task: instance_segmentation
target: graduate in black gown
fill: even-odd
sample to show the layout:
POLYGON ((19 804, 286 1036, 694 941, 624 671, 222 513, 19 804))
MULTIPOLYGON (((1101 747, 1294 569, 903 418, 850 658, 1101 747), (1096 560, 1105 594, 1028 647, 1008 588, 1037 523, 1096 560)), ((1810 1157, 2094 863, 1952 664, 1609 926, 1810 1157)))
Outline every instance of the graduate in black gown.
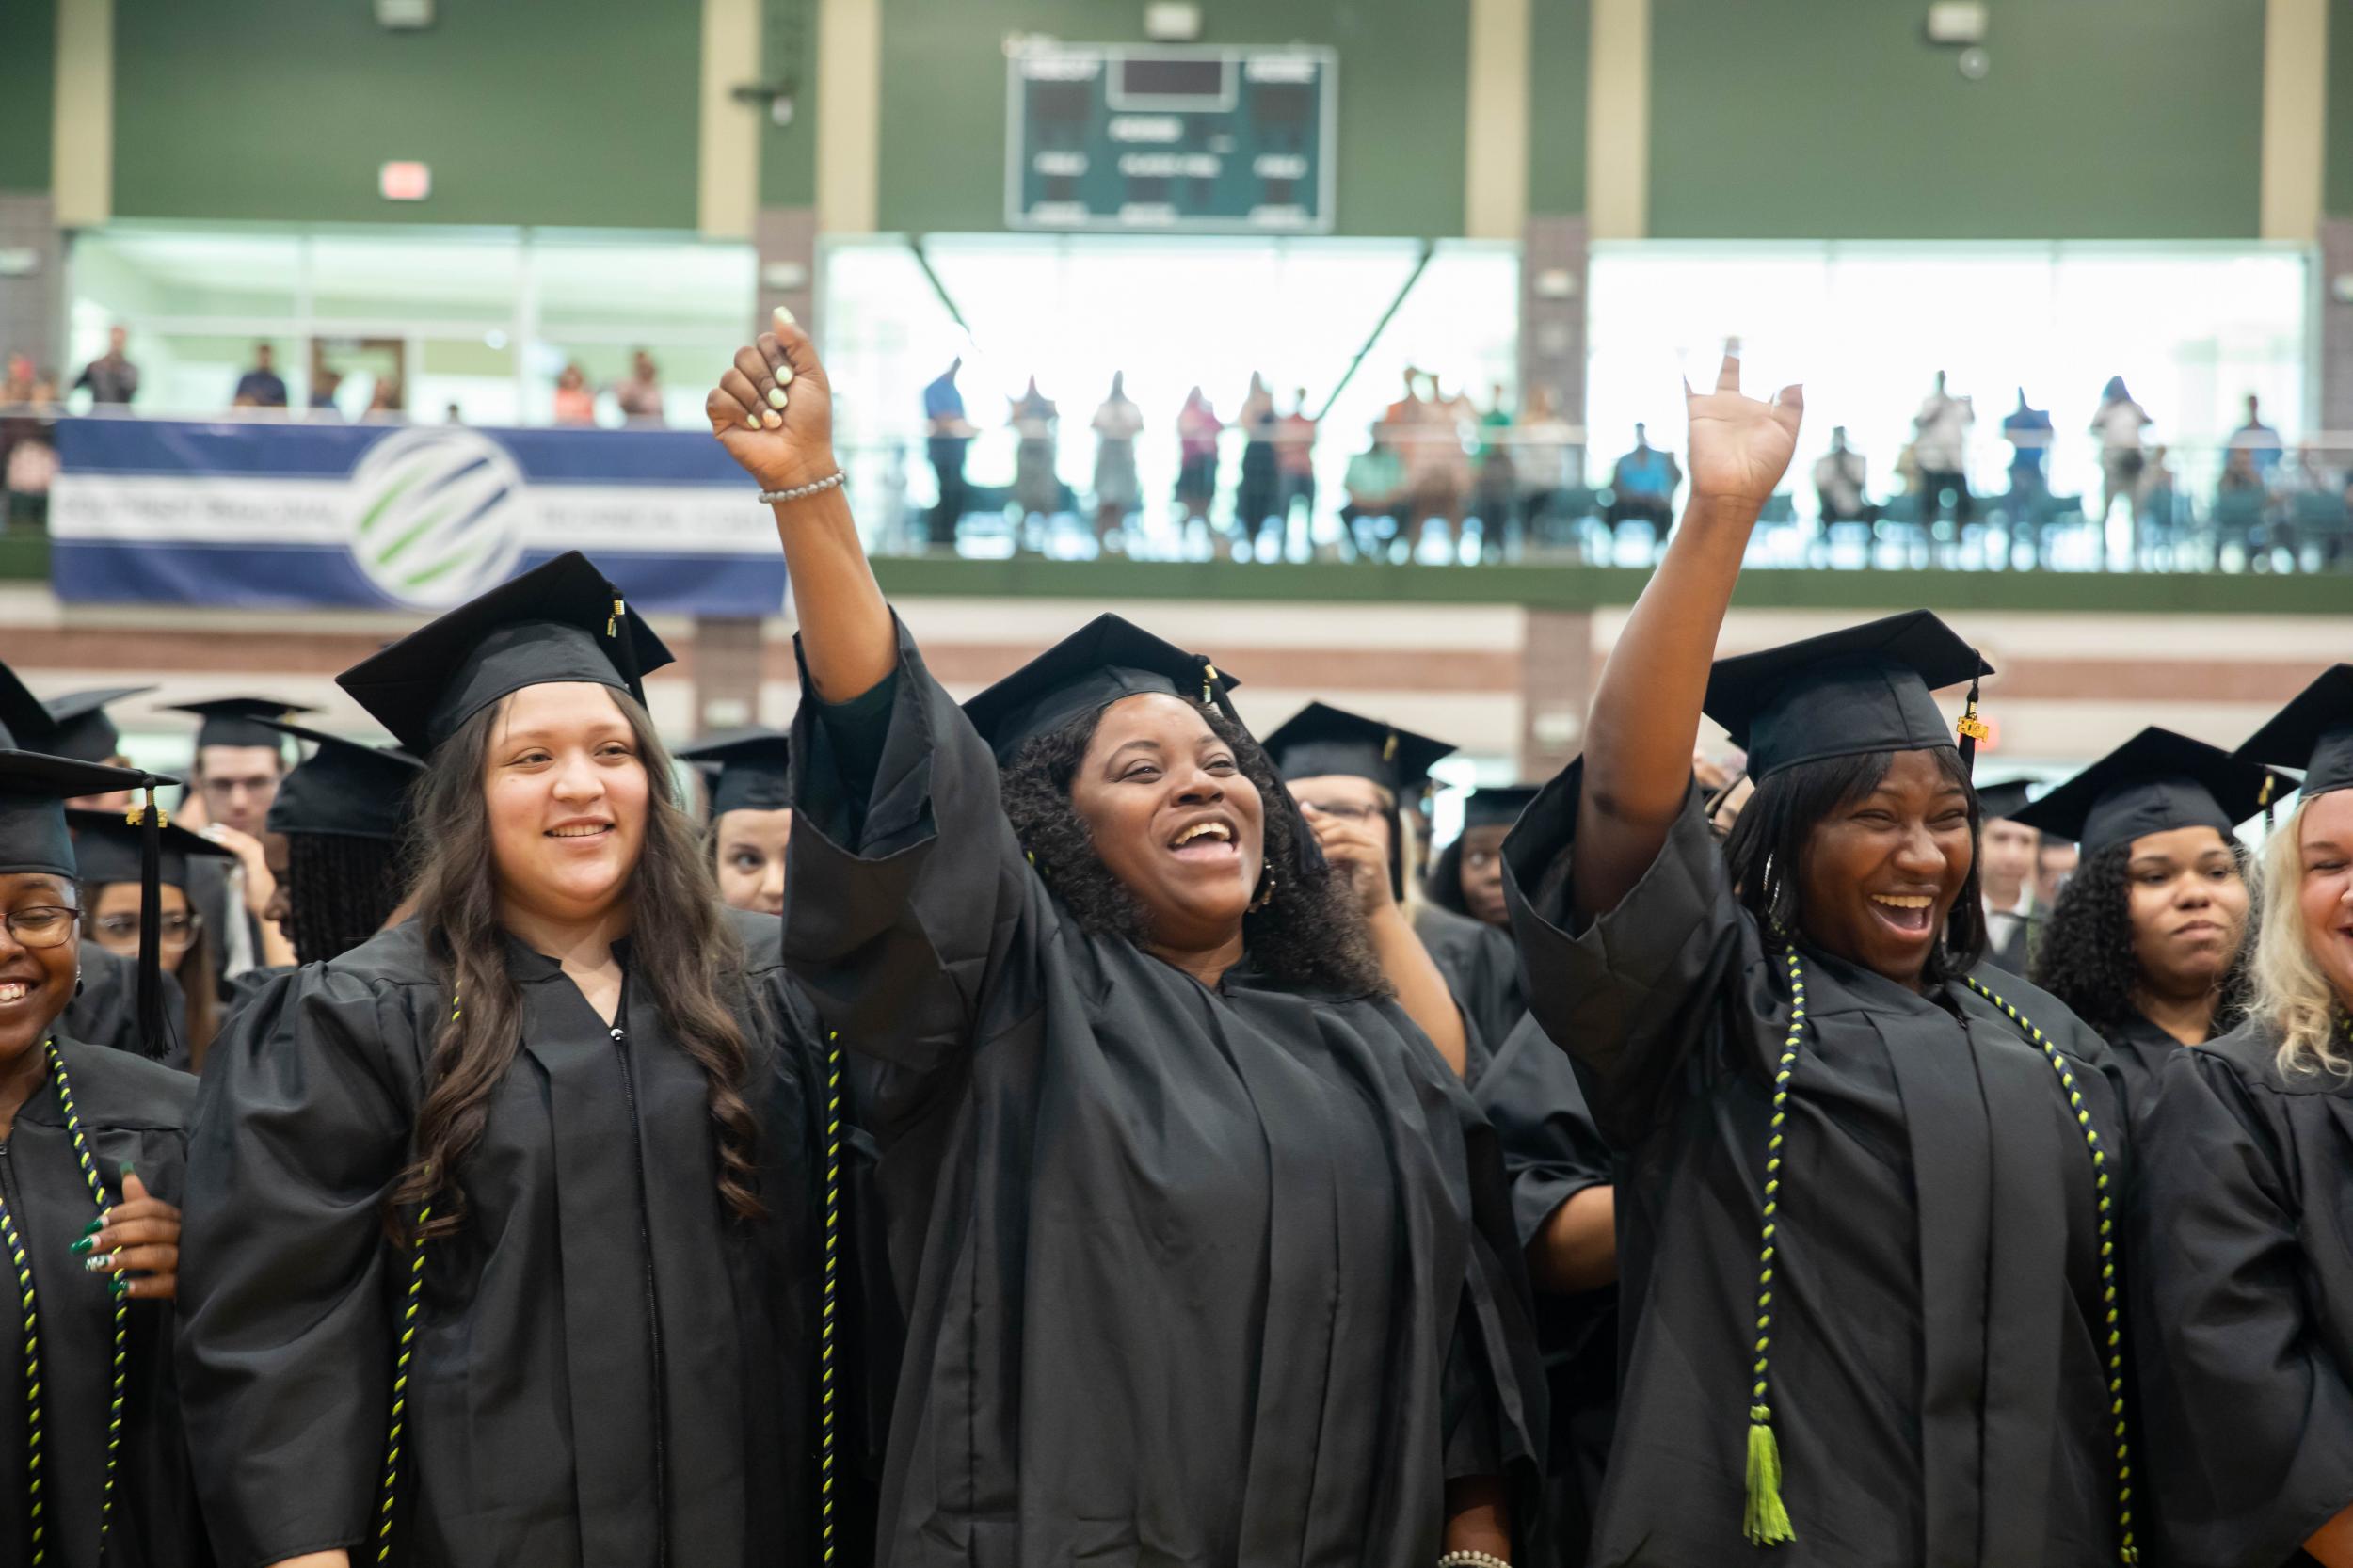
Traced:
POLYGON ((1500 847, 1506 835, 1536 792, 1536 786, 1513 785, 1475 788, 1464 800, 1465 826, 1433 862, 1425 882, 1426 903, 1417 926, 1432 953, 1475 1000, 1475 1012, 1491 1049, 1509 1035, 1528 1011, 1516 942, 1502 896, 1500 847))
MULTIPOLYGON (((300 965, 331 959, 368 940, 393 921, 405 903, 413 801, 424 771, 423 761, 395 745, 373 745, 290 722, 267 726, 314 748, 282 778, 264 821, 270 840, 282 840, 282 870, 265 917, 286 933, 300 965)), ((258 989, 272 971, 258 971, 246 989, 258 989)))
POLYGON ((2221 1039, 2173 1052, 2137 1135, 2143 1157, 2133 1264, 2154 1332, 2145 1378, 2155 1518, 2168 1568, 2269 1568, 2287 1560, 2353 1566, 2353 1163, 2345 1155, 2353 1131, 2353 664, 2339 664, 2324 675, 2238 750, 2249 762, 2304 768, 2301 798, 2265 841, 2260 860, 2255 994, 2247 1021, 2221 1039))
POLYGON ((274 878, 267 867, 266 813, 288 770, 289 747, 281 723, 311 709, 274 697, 238 696, 169 706, 167 710, 197 717, 189 822, 200 820, 206 835, 233 851, 232 860, 201 859, 194 865, 188 898, 204 922, 215 974, 223 990, 253 970, 292 966, 293 948, 281 929, 263 916, 274 896, 274 878))
POLYGON ((57 1027, 75 984, 78 894, 62 799, 154 783, 142 774, 8 749, 0 752, 0 1270, 8 1281, 0 1324, 0 1562, 81 1568, 171 1568, 210 1562, 193 1504, 170 1352, 186 1125, 195 1081, 136 1054, 79 1042, 57 1027))
POLYGON ((2153 726, 2015 815, 2018 822, 2041 834, 2081 842, 2082 860, 2041 925, 2033 979, 2094 1028, 2112 1048, 2135 1106, 2147 1104, 2160 1069, 2181 1045, 2199 1044, 2233 1029, 2244 1014, 2251 984, 2251 921, 2246 853, 2233 827, 2294 788, 2293 780, 2202 742, 2153 726))
POLYGON ((671 657, 594 565, 573 552, 522 574, 344 673, 341 684, 429 767, 416 798, 417 916, 338 957, 280 977, 235 1016, 206 1067, 193 1136, 181 1366, 199 1483, 216 1546, 230 1563, 587 1564, 629 1568, 819 1561, 849 1522, 826 1515, 823 1399, 840 1396, 825 1265, 831 1178, 827 1064, 777 1018, 794 1004, 773 957, 750 956, 716 897, 642 701, 639 677, 671 657))
POLYGON ((678 757, 716 772, 710 783, 710 820, 706 839, 721 897, 732 907, 772 916, 783 913, 787 846, 792 823, 790 773, 791 738, 782 732, 754 728, 714 737, 679 748, 678 757))
POLYGON ((2124 1393, 2121 1304, 2103 1255, 2121 1243, 2127 1115, 2105 1046, 2055 999, 1977 965, 1984 939, 1968 761, 1930 693, 1989 672, 1977 653, 1924 611, 1709 664, 1753 525, 1792 452, 1800 416, 1795 387, 1769 405, 1739 395, 1737 360, 1727 357, 1714 392, 1690 397, 1692 501, 1602 673, 1582 759, 1544 789, 1506 842, 1506 872, 1535 1021, 1579 1061, 1595 1121, 1616 1150, 1624 1390, 1591 1561, 1700 1568, 1750 1560, 1812 1565, 2080 1565, 2132 1560, 2127 1432, 2112 1410, 2124 1393), (1703 706, 1746 751, 1756 791, 1723 845, 1711 834, 1690 762, 1703 706))
POLYGON ((807 338, 780 313, 776 332, 742 351, 707 403, 714 432, 770 494, 819 486, 775 504, 802 618, 785 954, 848 1046, 879 1061, 867 1114, 882 1144, 892 1268, 910 1323, 885 1470, 879 1561, 891 1567, 1319 1562, 1428 1568, 1445 1548, 1513 1556, 1512 1481, 1529 1481, 1542 1433, 1508 1211, 1490 1131, 1412 1017, 1386 993, 1348 888, 1322 859, 1260 750, 1223 705, 1225 679, 1206 662, 1107 616, 958 710, 879 595, 835 474, 825 379, 807 338))
POLYGON ((2012 779, 1977 785, 1980 824, 1980 875, 1984 885, 1988 937, 1986 961, 2018 977, 2027 976, 2049 912, 2036 902, 2036 871, 2041 834, 2020 818, 2035 792, 2033 779, 2012 779))
MULTIPOLYGON (((178 1008, 165 1014, 166 1031, 159 1059, 182 1070, 199 1070, 220 1021, 221 1004, 207 954, 209 934, 190 904, 193 867, 206 860, 228 860, 232 852, 173 823, 158 829, 153 859, 159 927, 159 966, 183 996, 178 1008)), ((86 926, 120 959, 136 959, 144 900, 145 832, 116 811, 69 809, 68 824, 75 842, 86 926)))

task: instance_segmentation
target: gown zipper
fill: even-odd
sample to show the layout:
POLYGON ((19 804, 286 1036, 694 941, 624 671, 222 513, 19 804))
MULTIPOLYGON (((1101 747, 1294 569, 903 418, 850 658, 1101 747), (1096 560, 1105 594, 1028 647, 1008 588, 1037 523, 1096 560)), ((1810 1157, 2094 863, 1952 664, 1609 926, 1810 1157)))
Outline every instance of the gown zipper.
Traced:
POLYGON ((659 1561, 667 1562, 667 1531, 665 1432, 667 1410, 664 1379, 664 1359, 649 1227, 649 1202, 643 1133, 631 1053, 625 1029, 616 1023, 609 1031, 618 1064, 629 1116, 638 1192, 638 1225, 644 1266, 644 1289, 652 1365, 654 1400, 653 1449, 659 1561))

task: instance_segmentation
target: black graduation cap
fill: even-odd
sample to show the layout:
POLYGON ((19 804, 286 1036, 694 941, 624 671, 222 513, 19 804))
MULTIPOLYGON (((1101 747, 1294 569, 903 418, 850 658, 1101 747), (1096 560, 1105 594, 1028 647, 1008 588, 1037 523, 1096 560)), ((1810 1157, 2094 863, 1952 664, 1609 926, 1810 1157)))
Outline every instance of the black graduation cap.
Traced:
POLYGON ((2018 820, 2030 800, 2031 787, 2037 781, 2024 778, 1979 785, 1977 790, 1981 818, 1985 820, 2018 820))
POLYGON ((24 748, 57 755, 47 749, 56 733, 56 724, 49 710, 5 664, 0 664, 0 748, 24 748))
POLYGON ((1757 652, 1719 660, 1712 668, 1703 709, 1748 753, 1748 773, 1758 780, 1801 762, 1888 750, 1912 750, 1954 745, 1957 739, 1929 693, 1968 681, 1972 693, 1959 730, 1961 754, 1969 759, 1984 729, 1976 717, 1976 681, 1993 668, 1932 613, 1919 609, 1757 652))
POLYGON ((1342 776, 1364 778, 1383 787, 1401 803, 1417 797, 1427 785, 1432 766, 1456 751, 1456 746, 1315 700, 1263 738, 1262 744, 1285 781, 1305 777, 1342 776))
POLYGON ((965 712, 1002 763, 1009 761, 1030 739, 1058 730, 1080 715, 1096 712, 1126 696, 1146 693, 1173 694, 1193 701, 1212 701, 1230 717, 1234 715, 1225 693, 1240 684, 1204 656, 1185 652, 1115 615, 1107 612, 964 704, 965 712))
POLYGON ((120 731, 105 710, 109 704, 155 690, 150 685, 85 690, 60 695, 44 704, 52 728, 40 743, 49 753, 88 762, 100 763, 121 753, 120 731))
POLYGON ((718 772, 711 791, 711 813, 713 819, 734 809, 769 810, 789 809, 792 805, 790 777, 790 737, 785 733, 762 728, 731 731, 678 749, 675 755, 690 761, 716 766, 718 772))
POLYGON ((264 747, 282 752, 283 735, 271 726, 295 714, 313 712, 310 707, 267 697, 233 696, 183 704, 166 705, 165 711, 191 713, 200 718, 195 744, 199 750, 211 746, 264 747))
POLYGON ((146 791, 144 802, 129 815, 142 850, 128 878, 138 879, 142 888, 137 1012, 141 1039, 150 1055, 161 1056, 167 1048, 160 973, 160 911, 158 892, 163 822, 153 799, 153 790, 180 781, 155 775, 24 750, 0 750, 0 872, 53 874, 78 880, 83 875, 63 800, 135 788, 146 791))
POLYGON ((2079 841, 2085 855, 2149 834, 2191 826, 2210 826, 2228 839, 2237 824, 2256 814, 2274 795, 2294 789, 2293 781, 2257 763, 2163 728, 2150 727, 2018 814, 2017 821, 2057 838, 2079 841))
POLYGON ((2236 749, 2236 755, 2251 761, 2304 770, 2300 792, 2307 796, 2353 788, 2353 664, 2339 663, 2323 673, 2236 749))
POLYGON ((400 841, 409 817, 409 790, 425 770, 423 761, 397 747, 371 745, 286 721, 270 724, 269 728, 315 744, 314 752, 287 774, 279 786, 264 824, 270 832, 299 835, 328 835, 400 841))
POLYGON ((1543 786, 1530 784, 1501 785, 1476 788, 1465 800, 1465 831, 1477 827, 1514 824, 1543 786))
POLYGON ((642 675, 673 662, 672 653, 636 613, 628 609, 619 589, 584 554, 570 551, 446 613, 337 677, 337 681, 411 754, 425 758, 472 715, 522 687, 550 682, 592 682, 625 691, 643 701, 642 675))
MULTIPOLYGON (((77 880, 93 885, 139 882, 143 876, 143 828, 120 811, 68 808, 64 816, 72 834, 77 880)), ((158 828, 157 883, 185 889, 188 885, 188 863, 191 856, 234 857, 231 850, 174 823, 158 828)))

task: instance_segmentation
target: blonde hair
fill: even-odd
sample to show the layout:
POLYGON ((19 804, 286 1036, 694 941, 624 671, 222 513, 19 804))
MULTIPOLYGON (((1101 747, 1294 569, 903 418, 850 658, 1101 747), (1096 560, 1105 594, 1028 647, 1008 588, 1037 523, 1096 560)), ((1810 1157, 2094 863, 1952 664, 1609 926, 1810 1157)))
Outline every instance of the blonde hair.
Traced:
POLYGON ((2353 1079, 2353 1059, 2338 1048, 2335 1020, 2341 1004, 2308 946, 2306 924, 2298 894, 2301 878, 2300 824, 2313 797, 2307 796, 2265 840, 2258 863, 2260 923, 2252 967, 2255 988, 2251 1016, 2270 1025, 2281 1037, 2274 1061, 2282 1075, 2329 1073, 2353 1079))

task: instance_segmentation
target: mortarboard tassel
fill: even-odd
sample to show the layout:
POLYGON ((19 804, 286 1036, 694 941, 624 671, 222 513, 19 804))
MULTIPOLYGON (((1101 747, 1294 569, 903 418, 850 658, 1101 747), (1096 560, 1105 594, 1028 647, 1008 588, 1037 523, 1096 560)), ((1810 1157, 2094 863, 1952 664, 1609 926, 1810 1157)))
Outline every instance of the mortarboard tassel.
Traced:
POLYGON ((1963 712, 1957 725, 1960 753, 1967 774, 1974 777, 1974 762, 1977 743, 1990 737, 1990 728, 1978 715, 1979 678, 1973 675, 1963 712))
POLYGON ((2266 834, 2276 827, 2274 806, 2274 794, 2276 776, 2266 771, 2261 789, 2258 804, 2264 811, 2266 834))
POLYGON ((142 1051, 152 1060, 165 1057, 168 1048, 160 969, 160 835, 164 816, 156 805, 152 781, 143 787, 143 804, 130 817, 140 828, 141 862, 140 886, 139 952, 136 994, 136 1016, 142 1051))

